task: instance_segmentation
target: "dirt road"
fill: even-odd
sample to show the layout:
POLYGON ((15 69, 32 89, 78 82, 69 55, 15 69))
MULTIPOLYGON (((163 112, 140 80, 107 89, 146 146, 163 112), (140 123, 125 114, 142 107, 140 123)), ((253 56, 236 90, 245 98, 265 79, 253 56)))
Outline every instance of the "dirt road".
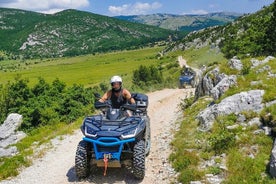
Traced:
POLYGON ((180 99, 184 99, 194 93, 194 89, 166 89, 147 94, 149 97, 149 104, 148 111, 151 122, 151 153, 146 159, 146 174, 144 180, 139 182, 134 179, 126 170, 122 169, 108 168, 107 172, 107 176, 103 176, 103 170, 100 169, 84 181, 78 181, 75 174, 74 167, 75 152, 79 141, 83 138, 80 130, 76 131, 76 133, 63 139, 55 139, 53 142, 54 148, 48 151, 45 156, 33 162, 33 165, 21 171, 21 174, 15 178, 10 180, 0 182, 0 184, 50 184, 61 184, 76 183, 80 184, 93 183, 99 184, 99 183, 132 184, 138 183, 153 184, 165 184, 170 183, 175 174, 168 161, 168 157, 170 153, 170 148, 169 144, 173 136, 172 132, 176 127, 176 121, 182 114, 179 110, 178 106, 180 99))

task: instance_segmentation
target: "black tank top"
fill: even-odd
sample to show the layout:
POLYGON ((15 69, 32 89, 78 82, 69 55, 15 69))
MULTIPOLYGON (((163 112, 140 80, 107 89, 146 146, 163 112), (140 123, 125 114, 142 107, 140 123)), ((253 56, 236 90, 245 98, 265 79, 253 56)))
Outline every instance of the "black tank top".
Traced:
POLYGON ((115 94, 116 92, 112 91, 110 99, 112 104, 112 107, 118 109, 122 106, 122 105, 127 103, 127 101, 123 96, 123 89, 122 88, 119 92, 116 93, 119 93, 119 94, 118 98, 115 94))

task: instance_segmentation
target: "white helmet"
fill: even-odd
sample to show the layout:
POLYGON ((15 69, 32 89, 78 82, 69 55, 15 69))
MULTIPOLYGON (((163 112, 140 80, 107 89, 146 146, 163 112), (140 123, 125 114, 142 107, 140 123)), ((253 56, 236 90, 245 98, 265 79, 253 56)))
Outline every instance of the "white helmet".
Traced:
POLYGON ((111 84, 115 82, 119 82, 122 83, 122 78, 119 76, 113 76, 110 81, 110 85, 111 84))

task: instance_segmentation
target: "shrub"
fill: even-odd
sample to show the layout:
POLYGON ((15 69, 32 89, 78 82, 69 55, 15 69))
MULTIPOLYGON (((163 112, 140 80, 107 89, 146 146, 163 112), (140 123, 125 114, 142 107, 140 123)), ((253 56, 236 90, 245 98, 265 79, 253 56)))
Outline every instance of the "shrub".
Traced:
POLYGON ((224 152, 233 146, 235 142, 235 134, 227 129, 225 124, 223 123, 214 122, 214 127, 212 132, 208 139, 208 141, 210 145, 212 150, 215 151, 216 154, 220 154, 224 152))
POLYGON ((155 84, 159 84, 163 82, 163 77, 161 71, 158 70, 157 67, 155 67, 152 65, 148 67, 146 66, 141 65, 138 69, 133 72, 133 75, 132 80, 134 85, 142 86, 146 86, 155 84))
POLYGON ((194 103, 194 97, 189 97, 191 98, 187 98, 183 99, 180 103, 180 106, 183 111, 189 107, 194 103))
POLYGON ((179 181, 184 184, 188 184, 192 182, 190 181, 196 181, 202 179, 203 173, 197 170, 199 169, 196 168, 189 168, 184 171, 180 172, 180 175, 178 177, 178 181, 179 181))
POLYGON ((71 122, 84 115, 94 110, 92 106, 94 102, 94 98, 93 89, 89 88, 85 88, 80 85, 74 85, 71 87, 66 88, 66 84, 58 80, 59 79, 54 80, 52 84, 48 84, 43 78, 39 78, 38 84, 37 82, 32 89, 28 85, 28 81, 18 78, 13 83, 9 83, 5 86, 0 86, 0 108, 1 116, 2 123, 5 117, 6 118, 8 114, 14 112, 23 115, 23 122, 20 129, 28 131, 40 126, 56 123, 60 121, 71 122))

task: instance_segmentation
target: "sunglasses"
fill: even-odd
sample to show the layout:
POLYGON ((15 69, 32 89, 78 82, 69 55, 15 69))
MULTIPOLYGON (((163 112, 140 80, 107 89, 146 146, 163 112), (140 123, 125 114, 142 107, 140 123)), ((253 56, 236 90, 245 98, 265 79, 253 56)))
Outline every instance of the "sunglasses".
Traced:
POLYGON ((120 85, 122 84, 119 82, 114 82, 110 84, 113 86, 117 84, 120 85))

